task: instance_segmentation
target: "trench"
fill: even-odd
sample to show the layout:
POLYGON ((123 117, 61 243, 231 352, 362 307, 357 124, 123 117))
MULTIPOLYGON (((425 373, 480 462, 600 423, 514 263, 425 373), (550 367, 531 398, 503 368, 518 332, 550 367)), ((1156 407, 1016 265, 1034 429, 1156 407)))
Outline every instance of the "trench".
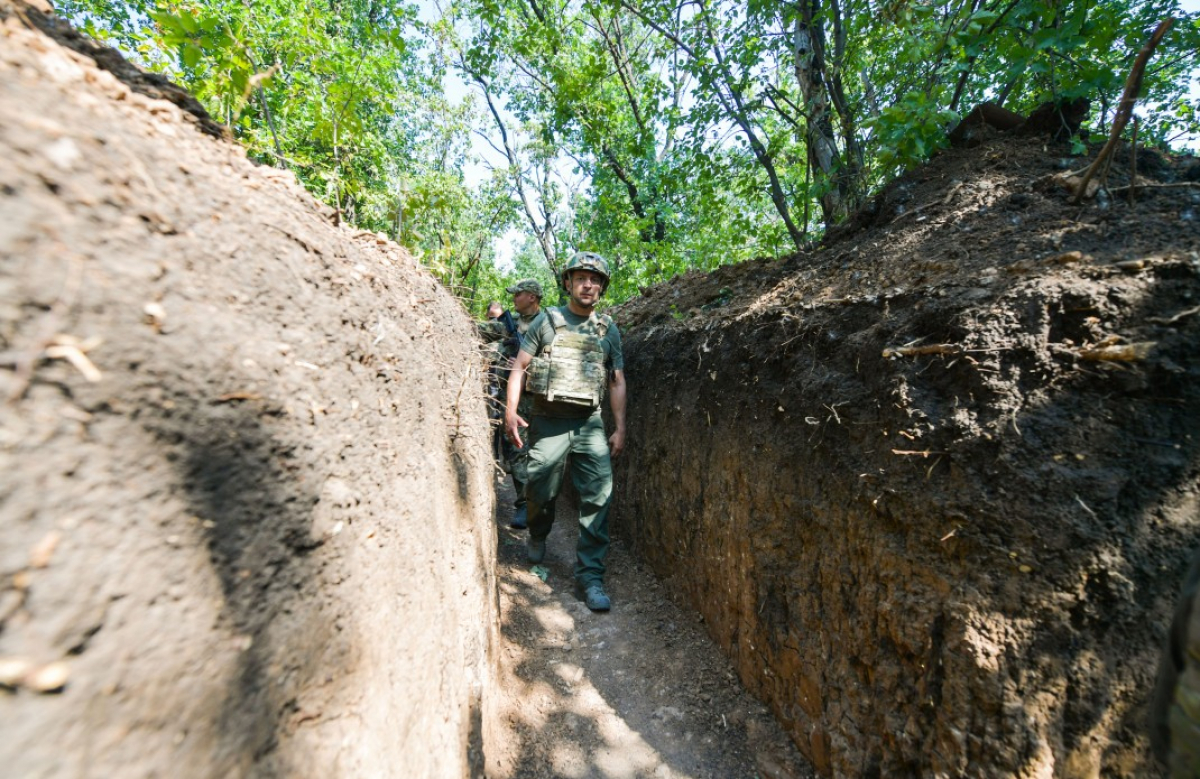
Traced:
MULTIPOLYGON (((10 18, 0 58, 19 78, 0 79, 2 320, 6 351, 0 480, 5 584, 0 657, 69 668, 69 682, 42 695, 20 677, 0 697, 0 761, 18 775, 653 777, 777 776, 1147 775, 1142 719, 1165 614, 1197 533, 1200 381, 1198 317, 1173 319, 1197 298, 1196 230, 1178 218, 1151 243, 1087 246, 1098 258, 1086 268, 991 275, 952 263, 933 235, 916 230, 904 257, 868 254, 904 242, 873 224, 850 225, 818 254, 676 279, 613 311, 626 336, 630 445, 615 474, 613 613, 594 616, 570 596, 571 517, 562 505, 544 580, 521 561, 522 538, 505 527, 507 494, 494 482, 482 399, 463 389, 479 381, 472 327, 448 292, 399 247, 337 227, 293 180, 250 164, 237 149, 198 132, 186 97, 130 74, 77 39, 68 50, 10 18), (1110 369, 1079 360, 1079 344, 1106 331, 1156 345, 1152 358, 1110 369), (100 381, 62 359, 37 356, 48 331, 88 344, 100 381), (884 350, 911 343, 960 345, 978 352, 893 355, 884 350), (1128 270, 1122 251, 1150 258, 1128 270), (915 267, 895 284, 871 281, 915 267)), ((1045 237, 1028 226, 976 231, 1012 242, 1045 237)), ((1015 152, 985 158, 993 173, 1015 152)))
MULTIPOLYGON (((1148 277, 1106 273, 1102 285, 1039 278, 965 296, 896 291, 836 298, 825 304, 779 294, 790 274, 776 265, 760 269, 765 282, 732 270, 658 291, 625 311, 632 453, 620 463, 614 513, 631 550, 695 611, 750 692, 764 701, 819 776, 1060 775, 1155 772, 1146 750, 1146 705, 1169 612, 1196 536, 1200 443, 1195 388, 1186 377, 1195 364, 1184 333, 1146 327, 1161 311, 1186 310, 1197 290, 1197 274, 1185 263, 1165 264, 1148 277), (1052 355, 1100 310, 1115 330, 1156 340, 1159 358, 1149 365, 1090 370, 1052 355), (932 352, 889 358, 888 349, 911 343, 980 344, 979 361, 932 352), (686 319, 665 315, 663 302, 682 295, 705 306, 686 319), (730 285, 750 287, 728 303, 730 285)), ((842 275, 826 267, 820 282, 842 275)))
MULTIPOLYGON (((867 295, 801 307, 774 303, 786 265, 734 270, 666 285, 616 313, 625 338, 631 446, 617 463, 612 524, 626 566, 611 572, 615 614, 629 607, 621 580, 650 574, 682 618, 718 648, 736 682, 771 712, 770 729, 791 739, 777 776, 1149 775, 1158 770, 1147 750, 1147 703, 1166 625, 1196 537, 1200 458, 1194 354, 1185 328, 1154 328, 1162 312, 1188 310, 1200 286, 1189 264, 1167 262, 1146 275, 1105 272, 1103 285, 1058 278, 1016 282, 987 296, 867 295), (1148 364, 1097 369, 1063 360, 1055 350, 1085 338, 1086 318, 1100 310, 1129 338, 1156 338, 1157 358, 1148 364), (904 360, 886 356, 895 344, 1013 344, 978 361, 932 352, 904 360), (664 301, 682 295, 717 302, 685 319, 669 315, 664 301)), ((562 599, 573 616, 566 642, 587 634, 577 624, 594 619, 557 584, 532 582, 510 537, 499 559, 518 573, 506 586, 562 599)), ((647 765, 710 775, 659 747, 647 765)), ((560 539, 558 579, 569 581, 570 537, 560 539)), ((609 776, 594 763, 566 763, 583 776, 609 776)), ((539 609, 543 599, 508 598, 518 611, 539 609)), ((662 677, 645 667, 647 692, 662 677)))

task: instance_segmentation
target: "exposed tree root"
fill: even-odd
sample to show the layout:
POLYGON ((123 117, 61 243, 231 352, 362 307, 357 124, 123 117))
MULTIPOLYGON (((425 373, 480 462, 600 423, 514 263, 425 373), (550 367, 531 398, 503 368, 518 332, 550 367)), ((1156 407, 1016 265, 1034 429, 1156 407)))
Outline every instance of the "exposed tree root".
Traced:
POLYGON ((1072 203, 1078 203, 1085 197, 1093 197, 1103 184, 1094 180, 1097 174, 1103 170, 1102 178, 1107 173, 1107 169, 1121 134, 1131 117, 1143 80, 1145 67, 1151 55, 1174 21, 1169 18, 1160 22, 1149 40, 1138 53, 1126 82, 1125 89, 1113 121, 1109 139, 1094 162, 1083 171, 1061 174, 1055 177, 1058 182, 1072 192, 1072 203))

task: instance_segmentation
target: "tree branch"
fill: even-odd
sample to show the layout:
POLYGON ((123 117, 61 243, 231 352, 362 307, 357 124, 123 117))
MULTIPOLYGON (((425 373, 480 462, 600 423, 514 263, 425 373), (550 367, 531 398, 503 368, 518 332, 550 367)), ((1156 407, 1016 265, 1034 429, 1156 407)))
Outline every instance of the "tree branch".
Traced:
POLYGON ((506 125, 493 101, 488 83, 482 75, 469 68, 460 52, 459 65, 482 90, 486 102, 501 135, 505 155, 508 160, 513 181, 531 228, 539 242, 546 260, 553 271, 557 268, 555 253, 551 234, 552 224, 547 214, 544 222, 540 225, 526 186, 517 154, 510 141, 506 125))
POLYGON ((1088 186, 1097 171, 1108 162, 1115 149, 1120 135, 1130 118, 1141 87, 1147 62, 1173 22, 1170 17, 1159 23, 1151 37, 1139 52, 1132 67, 1126 82, 1124 93, 1117 109, 1108 141, 1094 162, 1081 174, 1077 183, 1072 183, 1074 197, 1072 202, 1077 203, 1088 193, 1088 186))

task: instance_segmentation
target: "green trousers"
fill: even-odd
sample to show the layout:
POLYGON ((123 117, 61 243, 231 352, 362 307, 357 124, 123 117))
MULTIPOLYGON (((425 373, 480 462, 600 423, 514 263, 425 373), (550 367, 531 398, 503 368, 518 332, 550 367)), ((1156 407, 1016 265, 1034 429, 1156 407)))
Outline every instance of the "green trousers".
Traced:
POLYGON ((526 488, 528 528, 532 539, 543 539, 549 535, 555 517, 555 502, 562 486, 564 474, 569 464, 572 479, 580 499, 578 523, 579 527, 575 579, 583 587, 602 582, 609 543, 607 519, 612 493, 612 472, 610 455, 601 415, 598 410, 588 418, 564 419, 535 416, 531 421, 533 443, 527 456, 526 488))
MULTIPOLYGON (((526 506, 525 487, 527 476, 527 459, 529 451, 532 446, 532 428, 526 428, 522 435, 524 447, 518 449, 509 441, 505 440, 505 454, 507 469, 511 476, 515 495, 514 508, 519 509, 526 506)), ((527 420, 531 419, 532 404, 527 394, 522 397, 518 406, 518 415, 527 420)))

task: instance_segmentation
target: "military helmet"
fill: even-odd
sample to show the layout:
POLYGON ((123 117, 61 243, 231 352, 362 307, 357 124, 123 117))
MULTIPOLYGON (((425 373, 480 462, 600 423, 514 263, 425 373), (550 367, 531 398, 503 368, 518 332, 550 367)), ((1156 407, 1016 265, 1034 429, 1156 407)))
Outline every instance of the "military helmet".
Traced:
POLYGON ((561 283, 564 289, 569 289, 569 276, 572 270, 589 270, 600 274, 604 280, 602 286, 601 295, 606 290, 610 280, 610 274, 607 261, 599 254, 592 252, 578 252, 571 258, 563 269, 561 276, 561 283))

